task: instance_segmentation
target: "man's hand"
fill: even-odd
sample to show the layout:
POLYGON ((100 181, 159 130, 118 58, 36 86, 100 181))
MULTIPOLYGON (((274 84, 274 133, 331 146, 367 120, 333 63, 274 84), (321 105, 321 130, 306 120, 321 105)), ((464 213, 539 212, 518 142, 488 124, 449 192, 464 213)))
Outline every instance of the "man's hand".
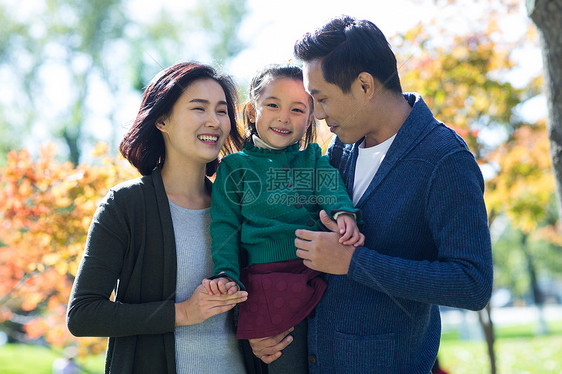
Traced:
POLYGON ((249 340, 250 345, 255 356, 261 359, 264 363, 269 364, 277 359, 282 355, 281 351, 289 345, 293 340, 293 336, 287 335, 295 329, 290 327, 290 329, 273 337, 254 339, 249 340))
POLYGON ((323 209, 319 215, 322 222, 331 232, 320 232, 305 230, 296 230, 296 234, 295 245, 297 249, 296 253, 298 257, 302 258, 305 265, 314 270, 332 274, 347 274, 350 262, 355 249, 354 245, 344 245, 339 242, 341 235, 337 223, 330 218, 323 209))

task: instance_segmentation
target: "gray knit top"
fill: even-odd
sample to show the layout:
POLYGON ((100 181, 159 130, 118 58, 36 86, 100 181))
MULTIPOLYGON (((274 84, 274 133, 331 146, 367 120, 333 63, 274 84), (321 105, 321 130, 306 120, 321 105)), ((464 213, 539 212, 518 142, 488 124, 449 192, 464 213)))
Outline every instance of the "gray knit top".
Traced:
MULTIPOLYGON (((199 324, 188 326, 175 327, 176 368, 178 374, 189 373, 245 373, 243 360, 234 333, 232 319, 232 313, 223 313, 212 317, 199 324)), ((170 202, 170 207, 174 230, 177 254, 177 265, 176 302, 184 301, 190 297, 203 278, 213 273, 213 265, 210 253, 211 238, 209 233, 210 217, 210 209, 194 210, 186 209, 170 202)))

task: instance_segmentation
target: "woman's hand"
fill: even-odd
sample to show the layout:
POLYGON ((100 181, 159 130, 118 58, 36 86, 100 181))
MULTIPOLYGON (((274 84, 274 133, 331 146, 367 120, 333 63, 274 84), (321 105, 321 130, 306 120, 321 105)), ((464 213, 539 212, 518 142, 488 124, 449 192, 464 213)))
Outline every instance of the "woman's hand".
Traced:
POLYGON ((180 303, 175 303, 176 319, 176 326, 192 325, 200 323, 213 316, 230 310, 238 303, 246 301, 248 295, 246 291, 238 291, 232 294, 220 295, 214 295, 208 294, 203 285, 199 285, 195 290, 190 298, 180 303))

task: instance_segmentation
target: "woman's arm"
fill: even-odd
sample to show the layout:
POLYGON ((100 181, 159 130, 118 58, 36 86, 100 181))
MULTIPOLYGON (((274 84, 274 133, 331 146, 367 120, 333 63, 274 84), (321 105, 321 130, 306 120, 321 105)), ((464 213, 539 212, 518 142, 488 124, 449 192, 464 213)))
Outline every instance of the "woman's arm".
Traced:
POLYGON ((119 204, 114 191, 110 191, 97 209, 90 226, 83 257, 72 288, 67 315, 67 322, 70 332, 77 336, 96 336, 113 337, 143 334, 155 334, 173 331, 175 324, 175 308, 173 299, 135 304, 130 304, 110 300, 111 295, 116 288, 120 279, 126 254, 129 249, 134 222, 129 216, 140 213, 131 207, 137 205, 134 201, 129 201, 129 210, 119 204))
MULTIPOLYGON (((125 257, 130 245, 131 237, 131 228, 135 220, 128 218, 127 211, 132 216, 143 213, 137 210, 133 213, 117 203, 113 192, 110 192, 96 212, 90 227, 84 254, 71 293, 67 316, 68 329, 76 336, 93 336, 114 337, 147 334, 159 334, 173 331, 175 326, 188 325, 199 323, 214 315, 230 310, 239 302, 245 301, 247 292, 230 293, 230 295, 216 296, 207 294, 201 286, 196 289, 190 298, 177 304, 172 297, 167 300, 141 303, 125 303, 111 300, 111 295, 119 282, 124 282, 122 275, 125 257)), ((134 206, 133 202, 129 200, 128 204, 134 206)), ((123 288, 120 292, 126 292, 123 288)))

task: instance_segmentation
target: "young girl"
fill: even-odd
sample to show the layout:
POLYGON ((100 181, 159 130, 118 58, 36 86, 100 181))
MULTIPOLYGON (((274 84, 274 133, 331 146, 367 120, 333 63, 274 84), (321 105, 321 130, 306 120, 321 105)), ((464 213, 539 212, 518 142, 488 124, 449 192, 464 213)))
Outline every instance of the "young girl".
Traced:
MULTIPOLYGON (((307 372, 306 341, 306 318, 319 301, 326 287, 319 273, 306 267, 296 255, 295 230, 302 228, 322 230, 318 215, 322 208, 337 220, 341 235, 340 243, 361 245, 364 238, 359 232, 355 220, 359 212, 353 206, 338 171, 330 166, 327 157, 321 155, 321 148, 315 143, 309 143, 314 135, 313 104, 311 96, 304 89, 301 68, 294 66, 274 66, 267 67, 252 80, 249 89, 249 99, 244 111, 245 124, 249 134, 243 151, 224 157, 218 170, 212 195, 211 212, 212 255, 215 265, 215 276, 227 277, 248 291, 248 300, 240 305, 237 335, 237 339, 251 339, 272 336, 295 326, 293 343, 283 351, 283 356, 270 365, 269 373, 289 372, 294 373, 307 372), (240 263, 245 263, 249 266, 240 271, 240 263)), ((226 293, 225 278, 202 282, 210 294, 226 293)))

